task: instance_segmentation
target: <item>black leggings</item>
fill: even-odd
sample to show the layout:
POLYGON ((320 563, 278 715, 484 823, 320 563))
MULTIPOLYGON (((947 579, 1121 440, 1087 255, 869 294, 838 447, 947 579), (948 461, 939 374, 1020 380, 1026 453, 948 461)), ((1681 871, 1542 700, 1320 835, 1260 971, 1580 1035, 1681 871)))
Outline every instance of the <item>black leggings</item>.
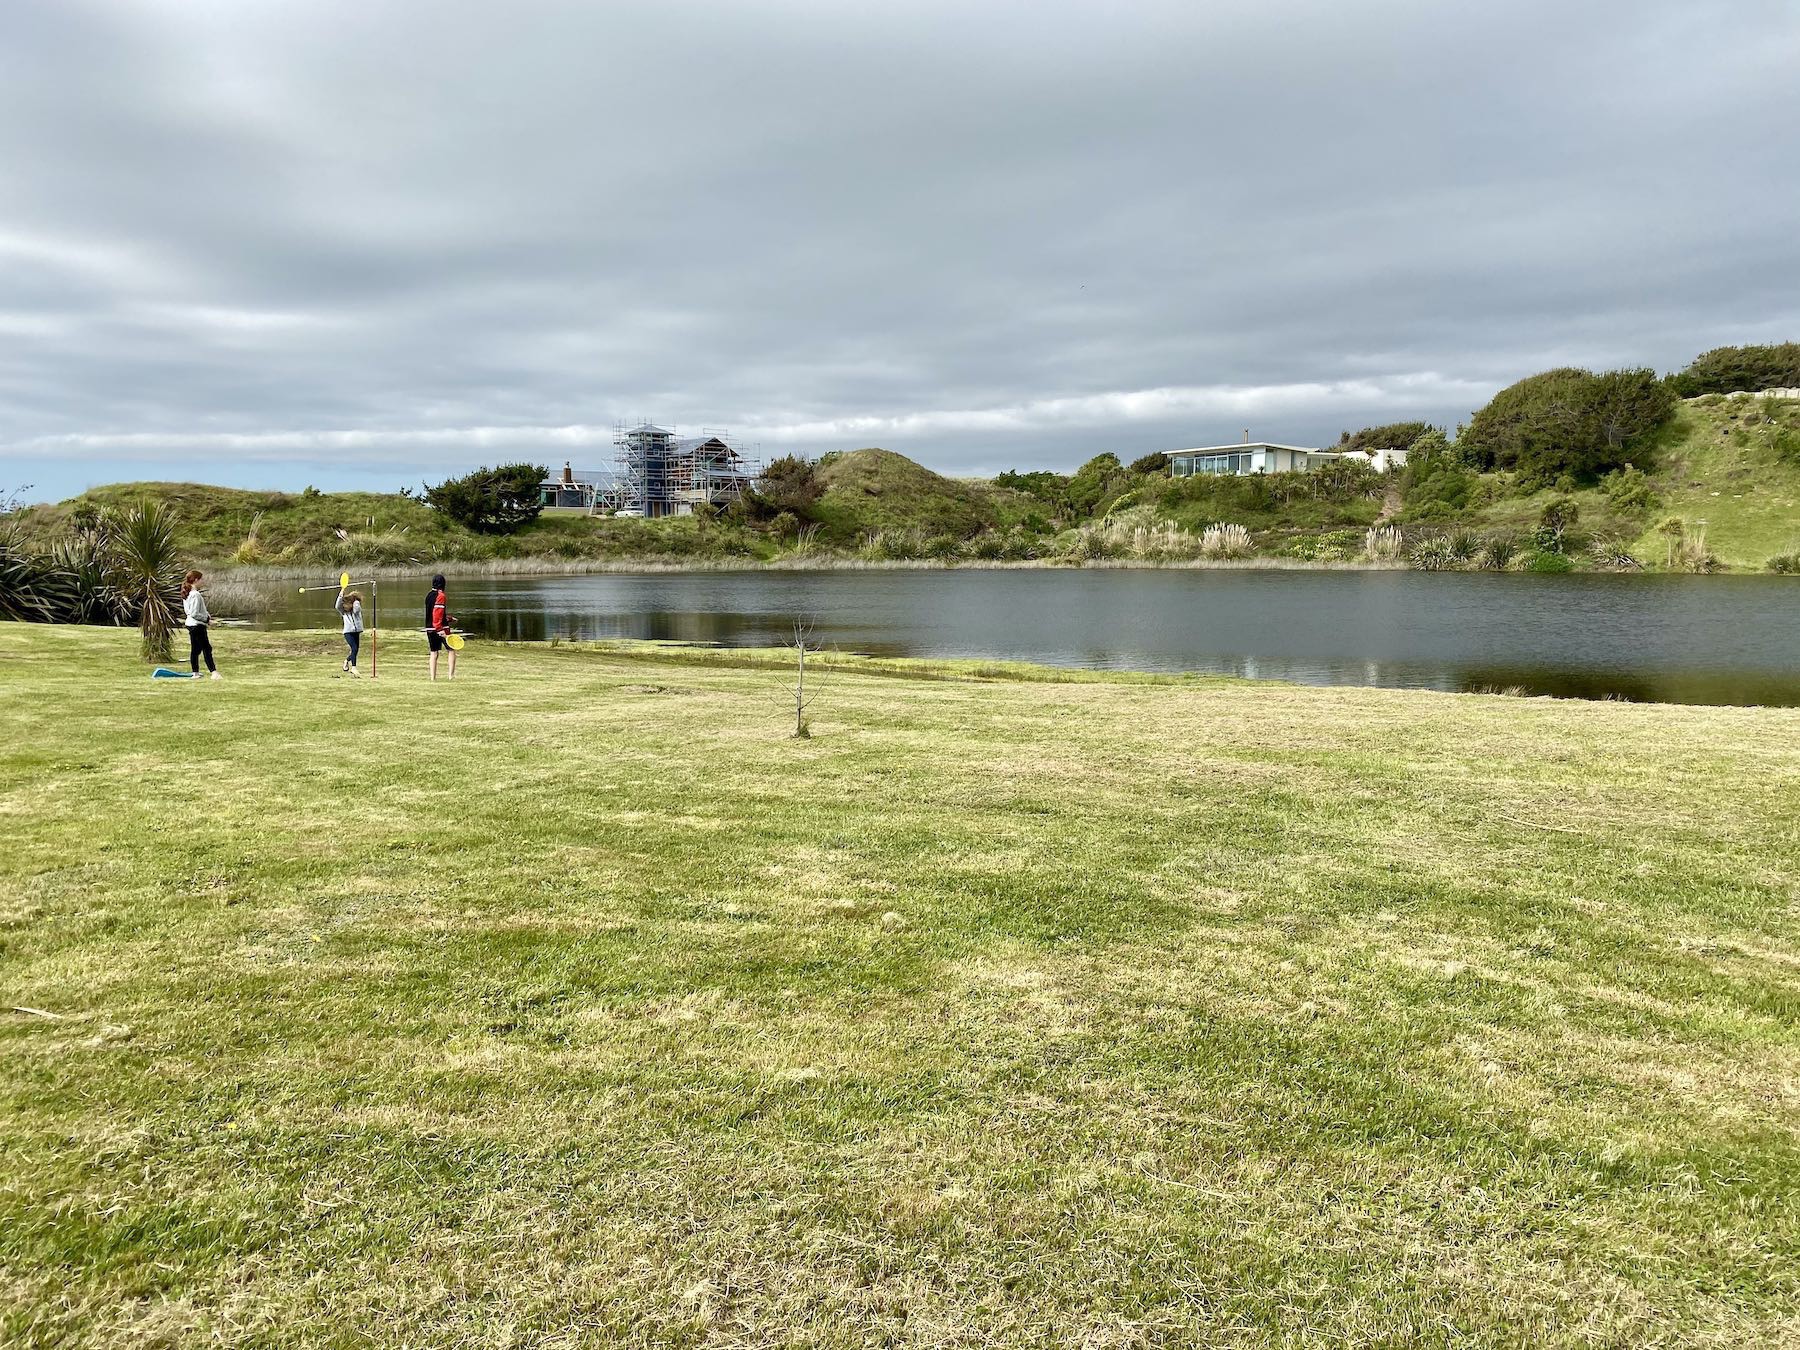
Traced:
POLYGON ((210 641, 208 626, 204 624, 193 624, 187 626, 191 646, 190 663, 192 672, 198 674, 202 658, 209 672, 217 671, 210 641))
POLYGON ((360 643, 360 631, 345 631, 343 636, 348 648, 347 662, 348 666, 353 668, 357 666, 360 643))

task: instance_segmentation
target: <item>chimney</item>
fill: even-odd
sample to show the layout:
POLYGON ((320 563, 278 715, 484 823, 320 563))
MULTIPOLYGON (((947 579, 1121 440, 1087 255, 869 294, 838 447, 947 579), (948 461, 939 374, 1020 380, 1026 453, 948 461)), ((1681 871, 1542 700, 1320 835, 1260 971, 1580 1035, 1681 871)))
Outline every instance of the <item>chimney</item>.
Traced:
POLYGON ((571 464, 565 460, 561 481, 564 486, 572 486, 574 482, 571 464))
POLYGON ((1250 431, 1246 428, 1243 433, 1244 439, 1244 444, 1250 444, 1250 431))

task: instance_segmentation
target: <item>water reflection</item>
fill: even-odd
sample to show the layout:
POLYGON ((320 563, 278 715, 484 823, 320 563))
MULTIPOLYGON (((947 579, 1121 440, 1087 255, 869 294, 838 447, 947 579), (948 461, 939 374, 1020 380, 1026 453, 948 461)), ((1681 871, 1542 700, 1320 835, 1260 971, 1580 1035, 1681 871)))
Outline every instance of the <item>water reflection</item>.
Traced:
MULTIPOLYGON (((1645 577, 1374 573, 1083 570, 1079 571, 758 572, 451 579, 456 612, 467 627, 484 636, 513 640, 630 638, 737 646, 767 646, 786 641, 798 616, 828 646, 883 655, 1007 659, 1097 668, 1198 672, 1303 682, 1458 690, 1507 689, 1585 698, 1800 705, 1800 583, 1772 577, 1645 577)), ((329 607, 272 582, 258 621, 271 626, 332 628, 329 607)), ((393 583, 384 615, 409 606, 393 583)))

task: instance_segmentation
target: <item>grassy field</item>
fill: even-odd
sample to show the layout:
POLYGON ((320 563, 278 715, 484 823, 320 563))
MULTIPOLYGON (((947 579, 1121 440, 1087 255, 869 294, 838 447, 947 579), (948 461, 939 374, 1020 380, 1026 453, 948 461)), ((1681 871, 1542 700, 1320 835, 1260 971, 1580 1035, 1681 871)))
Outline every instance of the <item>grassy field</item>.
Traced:
POLYGON ((1800 1331, 1800 711, 1688 708, 846 663, 824 683, 810 740, 788 739, 773 673, 724 655, 472 644, 456 683, 425 683, 422 651, 395 637, 377 682, 336 679, 336 639, 221 632, 219 684, 146 680, 131 632, 0 627, 0 1342, 8 1346, 935 1346, 1794 1345, 1800 1331))

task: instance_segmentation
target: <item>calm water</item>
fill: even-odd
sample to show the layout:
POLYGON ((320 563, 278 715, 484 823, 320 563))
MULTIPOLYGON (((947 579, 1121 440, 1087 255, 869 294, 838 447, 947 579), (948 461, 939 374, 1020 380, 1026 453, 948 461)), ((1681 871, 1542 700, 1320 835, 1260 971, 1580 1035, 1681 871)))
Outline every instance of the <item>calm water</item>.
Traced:
MULTIPOLYGON (((464 627, 479 635, 512 639, 646 638, 761 647, 789 639, 795 616, 806 619, 823 645, 879 655, 997 658, 1090 668, 1206 672, 1306 682, 1463 690, 1519 686, 1532 693, 1702 703, 1800 705, 1800 581, 1777 577, 1566 576, 1363 572, 1152 570, 954 571, 701 573, 450 579, 454 612, 464 627)), ((336 630, 329 595, 300 597, 290 583, 271 584, 260 624, 336 630)), ((420 626, 425 580, 405 579, 381 587, 381 625, 388 631, 420 626)), ((397 633, 389 648, 397 659, 423 640, 397 633)))

